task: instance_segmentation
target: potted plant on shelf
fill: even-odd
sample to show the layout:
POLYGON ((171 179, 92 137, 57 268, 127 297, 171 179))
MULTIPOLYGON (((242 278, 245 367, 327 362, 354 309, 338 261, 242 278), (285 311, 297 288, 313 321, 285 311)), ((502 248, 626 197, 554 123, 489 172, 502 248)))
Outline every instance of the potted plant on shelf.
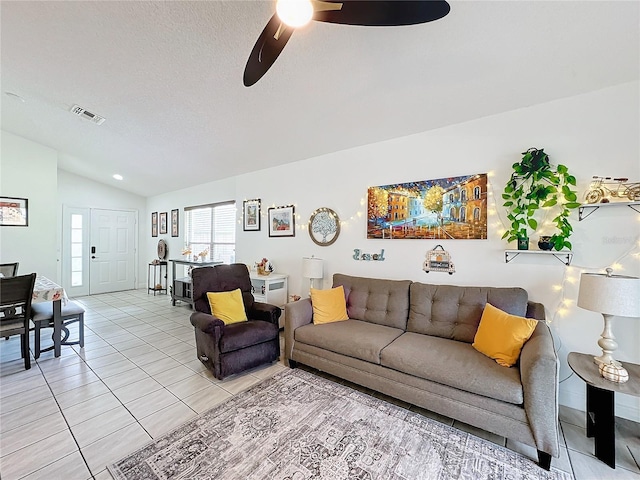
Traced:
POLYGON ((569 172, 567 167, 560 164, 556 166, 551 165, 548 155, 541 149, 531 148, 522 154, 522 160, 512 165, 513 172, 504 189, 502 197, 505 201, 503 205, 506 209, 510 227, 501 237, 509 242, 517 241, 519 250, 528 250, 528 243, 529 231, 535 232, 539 226, 536 218, 540 210, 555 207, 558 214, 552 219, 557 231, 546 240, 546 244, 558 251, 564 248, 572 249, 572 245, 568 240, 573 231, 569 218, 571 210, 581 206, 577 199, 577 192, 570 187, 576 185, 576 179, 569 172))

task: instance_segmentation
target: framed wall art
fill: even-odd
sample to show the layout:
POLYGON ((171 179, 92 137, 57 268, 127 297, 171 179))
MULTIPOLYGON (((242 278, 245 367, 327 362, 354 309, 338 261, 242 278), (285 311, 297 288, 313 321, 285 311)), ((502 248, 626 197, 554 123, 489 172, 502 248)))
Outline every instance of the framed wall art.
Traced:
POLYGON ((161 212, 159 218, 160 225, 159 228, 159 233, 162 234, 166 234, 167 232, 167 212, 161 212))
POLYGON ((285 237, 289 236, 291 237, 295 236, 295 216, 294 205, 270 208, 268 211, 269 223, 269 237, 285 237))
POLYGON ((179 211, 178 209, 175 209, 171 210, 171 236, 174 237, 178 237, 179 235, 178 221, 179 219, 179 211))
POLYGON ((158 213, 154 211, 151 215, 151 233, 152 237, 157 237, 158 235, 158 213))
POLYGON ((372 187, 368 188, 367 221, 367 238, 404 239, 487 239, 487 174, 482 174, 469 175, 372 187))
POLYGON ((0 226, 28 226, 28 199, 24 198, 10 197, 0 197, 0 226))
POLYGON ((243 231, 260 231, 261 227, 261 199, 253 199, 251 200, 245 200, 243 203, 243 231))
POLYGON ((334 243, 337 239, 340 232, 340 220, 336 212, 328 208, 322 207, 314 211, 310 217, 308 231, 313 242, 320 246, 328 246, 334 243))

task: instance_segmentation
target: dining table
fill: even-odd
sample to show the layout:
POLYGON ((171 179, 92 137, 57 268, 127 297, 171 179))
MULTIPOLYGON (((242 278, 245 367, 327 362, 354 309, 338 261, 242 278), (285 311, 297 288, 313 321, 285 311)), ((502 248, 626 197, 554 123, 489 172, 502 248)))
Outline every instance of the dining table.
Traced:
POLYGON ((54 350, 54 356, 58 358, 61 354, 62 332, 62 305, 68 305, 68 298, 63 287, 44 276, 37 276, 35 282, 32 299, 32 303, 52 302, 53 306, 53 316, 54 330, 53 334, 54 350))

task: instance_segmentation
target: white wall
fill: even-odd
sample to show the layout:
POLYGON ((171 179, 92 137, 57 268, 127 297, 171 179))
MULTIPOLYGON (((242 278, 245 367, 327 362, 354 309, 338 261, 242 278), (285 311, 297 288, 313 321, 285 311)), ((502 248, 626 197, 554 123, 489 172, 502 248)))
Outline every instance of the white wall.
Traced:
POLYGON ((0 196, 28 198, 28 227, 0 226, 0 262, 20 262, 19 273, 24 274, 35 272, 57 281, 57 262, 58 258, 57 245, 53 238, 59 219, 59 212, 56 208, 57 202, 57 152, 54 150, 2 130, 0 136, 1 145, 0 170, 0 196))
MULTIPOLYGON (((145 288, 147 279, 146 243, 141 247, 139 242, 140 234, 144 227, 146 208, 146 198, 111 186, 90 180, 63 170, 58 170, 58 186, 59 212, 62 212, 62 207, 92 208, 134 211, 138 213, 138 228, 136 232, 135 244, 137 250, 136 257, 137 261, 136 270, 136 276, 138 288, 145 288), (145 253, 140 255, 140 250, 145 253)), ((58 224, 58 239, 61 239, 61 220, 58 224)))
MULTIPOLYGON (((561 403, 584 410, 584 384, 570 373, 565 361, 569 351, 598 352, 596 342, 602 330, 602 316, 575 306, 580 272, 600 270, 617 262, 619 271, 636 276, 640 275, 639 247, 640 215, 625 206, 598 212, 580 223, 575 212, 572 217, 575 232, 572 238, 575 253, 573 266, 568 268, 553 257, 521 256, 507 265, 504 260, 504 248, 516 248, 500 240, 504 213, 500 200, 501 190, 511 171, 511 164, 521 159, 521 152, 532 146, 544 148, 554 162, 566 164, 578 180, 581 195, 593 175, 625 176, 640 181, 639 120, 639 84, 635 82, 579 96, 560 100, 415 135, 343 151, 151 198, 148 202, 148 211, 168 211, 180 207, 186 206, 235 198, 238 206, 237 261, 251 264, 263 257, 270 258, 278 272, 290 274, 289 293, 305 294, 309 281, 301 278, 301 257, 312 255, 324 259, 325 275, 324 284, 328 287, 335 272, 366 276, 411 280, 442 284, 505 286, 519 285, 528 290, 531 299, 545 304, 561 360, 561 403), (366 194, 369 186, 438 178, 485 172, 490 173, 490 191, 498 202, 489 200, 489 239, 444 241, 412 240, 366 240, 366 194), (339 239, 330 247, 320 247, 313 243, 305 230, 309 217, 317 207, 329 207, 336 211, 344 223, 339 239), (297 216, 296 236, 292 238, 268 238, 266 218, 268 206, 294 204, 297 216), (451 254, 457 270, 453 276, 441 273, 423 273, 422 266, 426 252, 441 243, 451 254), (262 231, 243 233, 241 224, 242 200, 261 197, 263 204, 262 231), (385 249, 385 262, 359 262, 352 259, 355 247, 369 253, 385 249)), ((638 319, 618 318, 614 329, 620 345, 617 354, 618 359, 640 363, 640 323, 638 319)), ((640 421, 640 399, 617 394, 617 414, 640 421)), ((181 224, 180 239, 170 239, 173 257, 183 245, 181 224)), ((147 233, 150 259, 154 257, 156 241, 147 233)))

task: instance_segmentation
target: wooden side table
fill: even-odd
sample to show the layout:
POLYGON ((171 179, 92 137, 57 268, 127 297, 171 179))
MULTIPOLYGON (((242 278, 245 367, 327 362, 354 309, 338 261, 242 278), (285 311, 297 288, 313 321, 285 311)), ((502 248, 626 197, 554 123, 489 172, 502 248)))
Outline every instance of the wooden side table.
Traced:
POLYGON ((640 397, 640 365, 625 362, 621 362, 629 374, 629 380, 625 383, 617 383, 609 381, 600 376, 598 366, 593 359, 593 355, 571 352, 568 356, 568 363, 570 367, 586 384, 587 437, 594 437, 595 449, 595 456, 615 470, 615 409, 614 396, 616 392, 640 397))

